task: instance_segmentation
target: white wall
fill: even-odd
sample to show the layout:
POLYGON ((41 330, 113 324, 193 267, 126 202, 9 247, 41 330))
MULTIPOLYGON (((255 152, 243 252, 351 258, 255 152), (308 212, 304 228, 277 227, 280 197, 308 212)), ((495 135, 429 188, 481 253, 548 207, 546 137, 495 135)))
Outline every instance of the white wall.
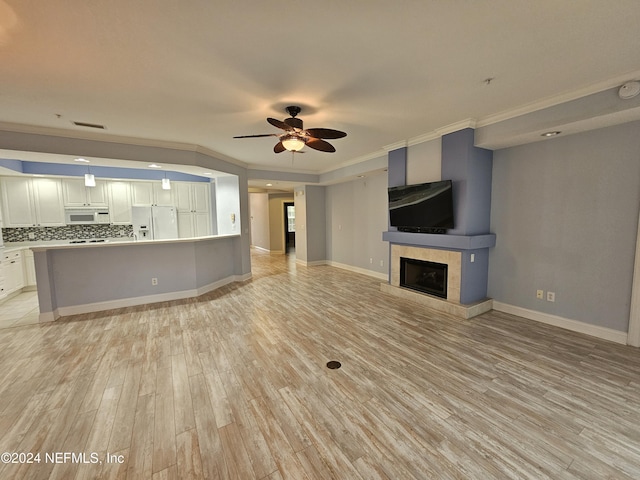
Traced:
POLYGON ((267 250, 270 250, 269 225, 269 201, 267 193, 249 193, 249 206, 251 237, 251 245, 257 247, 267 250))
POLYGON ((219 236, 220 235, 241 233, 240 197, 238 176, 233 175, 216 177, 216 190, 217 226, 219 236))

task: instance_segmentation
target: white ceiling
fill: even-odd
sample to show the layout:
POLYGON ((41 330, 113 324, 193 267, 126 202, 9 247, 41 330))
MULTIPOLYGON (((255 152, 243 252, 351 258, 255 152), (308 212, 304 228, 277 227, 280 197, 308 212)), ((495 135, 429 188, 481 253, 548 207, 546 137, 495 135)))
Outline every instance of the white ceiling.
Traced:
POLYGON ((524 1, 502 0, 331 0, 317 1, 267 0, 110 1, 62 0, 0 0, 0 122, 69 131, 67 136, 104 135, 197 145, 237 160, 253 168, 321 172, 380 153, 384 146, 418 137, 469 118, 481 122, 570 98, 608 88, 640 70, 638 40, 639 0, 546 0, 524 1), (286 118, 285 105, 301 105, 305 127, 323 127, 347 131, 348 137, 332 141, 338 152, 331 154, 306 149, 305 155, 273 154, 276 138, 232 139, 234 135, 281 132, 267 123, 266 117, 286 118), (105 125, 104 133, 72 125, 73 121, 105 125))

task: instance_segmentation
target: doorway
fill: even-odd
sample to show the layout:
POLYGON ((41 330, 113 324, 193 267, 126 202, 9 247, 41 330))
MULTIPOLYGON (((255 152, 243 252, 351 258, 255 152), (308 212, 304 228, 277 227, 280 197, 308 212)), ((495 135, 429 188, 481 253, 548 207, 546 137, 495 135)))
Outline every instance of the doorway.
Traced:
POLYGON ((285 253, 290 253, 295 251, 295 208, 293 202, 284 202, 284 215, 285 253))

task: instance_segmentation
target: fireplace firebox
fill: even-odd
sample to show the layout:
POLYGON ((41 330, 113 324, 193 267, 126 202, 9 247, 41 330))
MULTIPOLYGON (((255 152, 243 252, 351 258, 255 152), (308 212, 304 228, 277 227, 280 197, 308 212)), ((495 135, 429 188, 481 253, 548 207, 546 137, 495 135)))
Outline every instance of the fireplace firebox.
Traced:
POLYGON ((400 257, 400 286, 408 288, 442 298, 447 298, 447 276, 448 266, 445 264, 409 258, 400 257))

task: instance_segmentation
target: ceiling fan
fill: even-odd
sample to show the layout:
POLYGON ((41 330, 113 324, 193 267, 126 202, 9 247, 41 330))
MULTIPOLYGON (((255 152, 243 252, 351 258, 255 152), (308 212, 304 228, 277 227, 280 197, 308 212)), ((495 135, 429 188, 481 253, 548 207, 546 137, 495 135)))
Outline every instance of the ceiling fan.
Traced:
POLYGON ((280 153, 286 150, 293 152, 299 152, 305 145, 313 149, 331 153, 336 151, 334 147, 323 139, 337 139, 345 137, 347 134, 341 131, 323 128, 318 128, 304 129, 302 120, 295 117, 301 112, 301 108, 297 106, 289 106, 285 108, 291 117, 282 121, 272 118, 267 118, 268 123, 285 131, 284 133, 276 134, 277 133, 237 136, 232 138, 251 138, 275 136, 279 138, 279 142, 274 146, 274 153, 280 153))

